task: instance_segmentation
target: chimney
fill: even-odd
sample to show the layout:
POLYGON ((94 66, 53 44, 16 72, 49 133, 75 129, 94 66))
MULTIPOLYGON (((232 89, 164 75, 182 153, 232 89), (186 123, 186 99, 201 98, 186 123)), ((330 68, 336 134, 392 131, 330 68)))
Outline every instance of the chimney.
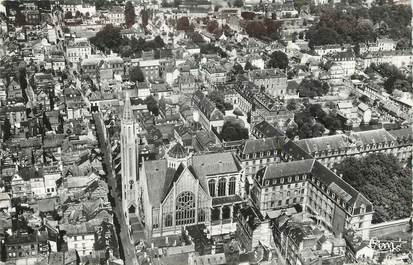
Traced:
POLYGON ((214 255, 215 255, 216 250, 216 246, 214 245, 212 245, 211 254, 214 255))
POLYGON ((168 247, 169 243, 169 239, 166 235, 165 239, 165 243, 168 247))
POLYGON ((343 177, 343 174, 341 173, 340 172, 339 176, 342 180, 343 177))
POLYGON ((154 249, 154 243, 152 241, 151 245, 151 248, 154 249))

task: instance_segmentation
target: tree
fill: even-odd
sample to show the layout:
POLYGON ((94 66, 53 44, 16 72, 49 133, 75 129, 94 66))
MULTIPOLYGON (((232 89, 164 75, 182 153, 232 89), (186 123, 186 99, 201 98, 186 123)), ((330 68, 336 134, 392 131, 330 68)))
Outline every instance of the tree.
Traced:
POLYGON ((254 12, 244 11, 246 12, 241 12, 241 17, 245 20, 253 20, 256 15, 254 12))
POLYGON ((306 5, 311 3, 310 1, 304 0, 295 0, 294 3, 294 5, 297 10, 301 10, 302 7, 306 5))
POLYGON ((322 27, 314 31, 310 30, 307 34, 307 38, 309 39, 309 47, 311 48, 315 48, 313 47, 319 45, 334 44, 338 43, 341 41, 340 37, 334 29, 329 28, 325 27, 322 27))
POLYGON ((300 97, 307 97, 312 98, 322 96, 328 93, 329 91, 329 87, 327 83, 324 83, 318 80, 305 78, 307 79, 303 79, 298 88, 300 97))
POLYGON ((11 130, 11 126, 10 122, 8 118, 6 118, 4 122, 2 130, 3 130, 3 141, 5 142, 12 138, 11 130))
POLYGON ((207 25, 207 31, 211 33, 215 33, 219 28, 219 25, 217 21, 215 20, 211 20, 213 21, 209 21, 207 25))
POLYGON ((239 7, 239 8, 244 6, 244 4, 243 0, 235 0, 233 4, 234 7, 239 7))
POLYGON ((145 100, 145 104, 146 104, 148 109, 154 116, 158 116, 159 114, 159 108, 158 103, 154 97, 152 96, 148 96, 145 100))
POLYGON ((174 0, 174 6, 178 8, 179 10, 179 6, 182 4, 182 0, 174 0))
POLYGON ((296 100, 292 99, 288 101, 287 104, 287 109, 291 111, 296 110, 297 108, 297 104, 296 100))
POLYGON ((244 67, 244 70, 247 71, 258 69, 256 67, 252 65, 250 61, 247 61, 244 67))
POLYGON ((274 51, 271 55, 271 57, 268 64, 270 68, 275 68, 286 69, 288 66, 289 61, 288 60, 288 56, 284 53, 280 51, 274 51))
POLYGON ((370 154, 361 158, 356 158, 352 157, 344 159, 341 163, 335 166, 339 174, 343 174, 343 179, 365 196, 374 206, 373 223, 394 220, 409 217, 411 213, 411 196, 412 192, 411 177, 411 167, 403 168, 398 161, 392 154, 378 154, 370 154))
POLYGON ((188 31, 190 27, 190 25, 188 17, 182 17, 178 19, 177 24, 177 30, 181 30, 188 31))
POLYGON ((248 133, 248 129, 244 128, 240 123, 234 120, 229 120, 224 123, 224 124, 222 128, 221 135, 224 141, 235 141, 239 140, 248 139, 249 137, 248 133))
POLYGON ((99 31, 94 37, 90 38, 91 43, 93 44, 101 50, 103 51, 112 50, 118 51, 123 41, 121 36, 120 33, 120 28, 116 27, 111 24, 108 24, 99 31))
POLYGON ((64 19, 73 19, 73 16, 71 11, 69 11, 65 14, 64 19))
POLYGON ((160 36, 156 36, 153 41, 154 45, 155 43, 154 47, 157 49, 161 48, 165 46, 165 44, 163 40, 160 36))
POLYGON ((50 122, 46 114, 46 112, 43 112, 43 123, 44 127, 48 130, 46 131, 51 131, 52 129, 50 122))
POLYGON ((208 98, 215 104, 216 108, 220 110, 223 113, 225 113, 225 106, 224 95, 221 91, 217 90, 214 90, 208 94, 208 98))
POLYGON ((129 74, 130 75, 129 78, 131 82, 144 82, 145 80, 144 74, 143 73, 139 66, 132 67, 129 74))
POLYGON ((126 1, 124 13, 125 17, 125 22, 127 27, 130 28, 135 22, 136 16, 134 7, 131 1, 128 1, 127 3, 126 1))
POLYGON ((142 9, 141 12, 142 25, 145 29, 148 24, 149 18, 149 13, 147 9, 142 9))
POLYGON ((24 14, 19 10, 16 13, 15 20, 15 24, 18 26, 22 26, 26 24, 26 18, 24 14))
POLYGON ((233 71, 235 75, 242 74, 244 73, 244 69, 242 67, 239 63, 235 63, 233 67, 233 71))
POLYGON ((105 9, 109 8, 112 4, 107 0, 95 0, 94 3, 96 5, 96 9, 99 10, 105 9))

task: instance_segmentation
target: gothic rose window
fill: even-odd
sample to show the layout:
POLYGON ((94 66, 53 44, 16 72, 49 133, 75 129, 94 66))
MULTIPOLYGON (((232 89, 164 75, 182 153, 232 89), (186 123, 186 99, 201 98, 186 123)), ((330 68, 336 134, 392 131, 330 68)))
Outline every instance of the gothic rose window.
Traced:
POLYGON ((176 225, 184 225, 188 224, 195 223, 195 197, 193 193, 188 191, 184 191, 186 192, 183 192, 177 197, 176 202, 176 225))

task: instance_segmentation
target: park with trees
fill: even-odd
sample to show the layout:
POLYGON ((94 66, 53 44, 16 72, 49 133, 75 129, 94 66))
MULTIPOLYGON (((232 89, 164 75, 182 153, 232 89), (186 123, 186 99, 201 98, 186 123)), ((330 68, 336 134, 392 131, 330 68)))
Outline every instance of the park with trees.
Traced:
POLYGON ((413 90, 411 85, 412 81, 412 76, 403 74, 396 66, 388 63, 385 63, 377 65, 373 63, 365 69, 365 73, 369 75, 376 72, 385 78, 384 87, 386 91, 391 94, 395 89, 399 90, 403 92, 408 92, 413 93, 413 90))
POLYGON ((235 119, 232 119, 225 121, 223 127, 222 126, 221 136, 224 141, 235 141, 239 140, 248 139, 249 138, 249 134, 248 129, 244 127, 244 125, 241 120, 235 119))
POLYGON ((306 35, 309 41, 309 47, 312 48, 317 45, 334 44, 349 43, 353 44, 371 42, 375 41, 377 37, 388 37, 398 41, 398 48, 408 48, 411 44, 411 31, 410 27, 412 10, 410 6, 407 7, 402 5, 382 4, 384 5, 375 5, 370 8, 361 7, 361 6, 349 9, 345 6, 333 8, 329 7, 323 7, 315 10, 320 17, 319 22, 310 28, 306 35))
POLYGON ((326 113, 322 108, 320 104, 307 104, 303 110, 295 114, 294 120, 297 126, 288 128, 286 131, 286 135, 293 140, 297 136, 301 139, 311 138, 318 137, 322 136, 327 129, 331 135, 336 133, 336 131, 344 129, 344 125, 342 120, 333 112, 326 113))
POLYGON ((372 222, 376 223, 410 217, 412 209, 412 190, 411 175, 412 177, 411 167, 402 167, 395 156, 388 154, 370 154, 364 157, 359 158, 351 157, 347 158, 335 166, 338 174, 343 174, 343 179, 354 187, 373 203, 374 207, 374 213, 372 222))
POLYGON ((102 51, 108 53, 111 51, 118 53, 123 57, 131 57, 136 58, 141 56, 142 51, 153 50, 158 50, 164 48, 165 44, 160 36, 156 36, 153 40, 147 41, 141 38, 137 39, 133 37, 130 39, 121 36, 120 32, 121 28, 111 25, 113 24, 108 24, 94 36, 95 37, 90 38, 91 43, 93 44, 102 51))
POLYGON ((329 91, 329 87, 328 83, 320 81, 320 80, 306 78, 304 79, 303 79, 299 85, 298 89, 300 97, 304 97, 313 98, 322 96, 326 95, 329 91))

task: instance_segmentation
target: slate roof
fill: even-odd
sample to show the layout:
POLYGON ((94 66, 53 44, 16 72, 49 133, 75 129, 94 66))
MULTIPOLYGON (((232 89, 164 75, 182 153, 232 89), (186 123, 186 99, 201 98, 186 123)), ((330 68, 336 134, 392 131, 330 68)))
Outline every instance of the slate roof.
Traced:
POLYGON ((282 150, 283 146, 288 138, 284 136, 279 136, 281 137, 275 137, 259 139, 250 139, 246 140, 244 144, 241 147, 242 153, 245 154, 250 154, 260 152, 264 152, 276 150, 282 150))
POLYGON ((254 128, 255 129, 262 133, 264 136, 265 137, 269 137, 282 136, 284 135, 280 130, 276 128, 272 125, 267 122, 265 120, 255 125, 254 128))
POLYGON ((330 136, 325 136, 307 139, 303 139, 296 142, 296 144, 304 150, 309 153, 319 152, 320 151, 335 150, 347 148, 349 145, 348 137, 345 135, 332 135, 330 136))
MULTIPOLYGON (((354 213, 363 203, 366 207, 366 211, 372 210, 372 203, 359 192, 349 184, 339 177, 333 172, 319 162, 315 160, 311 173, 319 179, 321 183, 322 183, 331 189, 334 189, 334 192, 346 192, 341 194, 346 196, 342 199, 348 199, 347 203, 351 205, 354 213)), ((339 196, 340 194, 335 193, 339 196)))
POLYGON ((208 154, 196 155, 191 158, 191 163, 196 173, 202 176, 208 176, 220 174, 226 174, 238 172, 242 168, 238 162, 232 153, 233 152, 223 152, 221 153, 212 153, 208 154))
POLYGON ((167 160, 160 160, 144 161, 144 168, 146 176, 149 198, 151 205, 158 206, 165 198, 173 186, 173 183, 177 181, 186 168, 195 178, 199 180, 201 186, 208 195, 208 191, 205 177, 210 175, 234 173, 239 172, 241 167, 235 157, 231 152, 225 152, 223 153, 216 153, 193 156, 190 161, 188 167, 185 167, 182 163, 177 169, 169 168, 168 169, 167 160))
POLYGON ((314 159, 306 159, 304 160, 300 160, 283 163, 276 164, 272 164, 262 169, 257 172, 257 176, 263 174, 263 180, 269 179, 280 178, 278 177, 292 176, 311 173, 312 168, 315 161, 314 159))
POLYGON ((392 130, 388 132, 393 135, 396 139, 412 139, 413 133, 412 127, 407 127, 409 128, 404 128, 396 130, 392 130))
POLYGON ((144 167, 146 175, 148 189, 149 199, 152 205, 156 206, 160 204, 163 196, 164 186, 170 184, 176 170, 167 167, 167 160, 152 160, 144 162, 144 167))
POLYGON ((169 157, 178 158, 183 158, 187 156, 188 154, 185 148, 178 142, 168 151, 168 155, 169 157))
POLYGON ((357 141, 361 142, 361 144, 365 145, 389 142, 395 140, 395 139, 392 134, 391 134, 384 129, 379 129, 375 130, 372 130, 360 132, 352 133, 351 137, 355 139, 357 141))
POLYGON ((222 112, 218 110, 213 102, 199 90, 198 90, 193 93, 192 100, 193 102, 202 113, 210 120, 222 120, 223 116, 222 112))

